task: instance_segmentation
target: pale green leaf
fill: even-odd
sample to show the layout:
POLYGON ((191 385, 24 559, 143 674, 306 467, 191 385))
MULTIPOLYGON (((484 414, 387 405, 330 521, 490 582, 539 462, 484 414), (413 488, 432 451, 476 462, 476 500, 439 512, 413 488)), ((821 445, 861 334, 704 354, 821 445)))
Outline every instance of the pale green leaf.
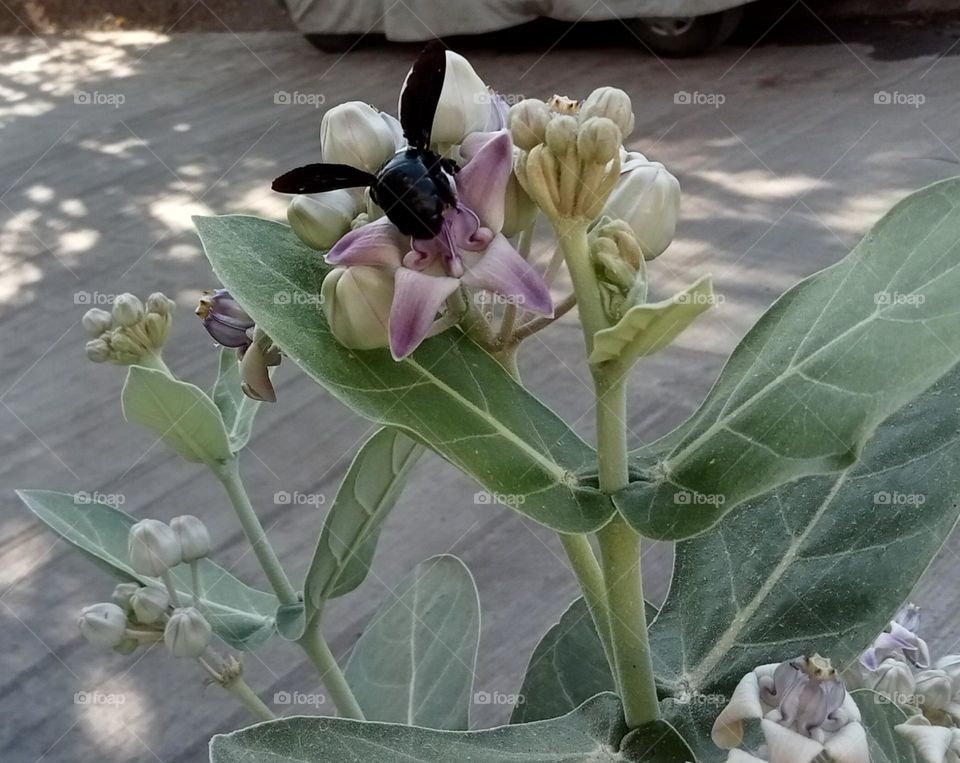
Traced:
POLYGON ((361 584, 370 568, 383 521, 392 509, 408 475, 422 451, 422 447, 403 434, 392 429, 381 429, 365 442, 350 466, 325 521, 304 585, 304 596, 310 613, 322 609, 327 599, 348 593, 361 584))
POLYGON ((212 763, 343 763, 347 761, 374 761, 380 763, 559 763, 686 763, 693 760, 692 754, 679 736, 667 723, 659 722, 636 729, 628 735, 619 700, 613 694, 603 694, 591 699, 566 716, 540 722, 507 726, 479 731, 451 732, 385 723, 374 723, 322 717, 292 717, 264 723, 212 738, 210 749, 212 763))
POLYGON ((468 727, 480 626, 479 600, 472 576, 460 559, 450 555, 441 555, 425 560, 389 594, 354 647, 344 672, 367 719, 462 731, 468 727))
POLYGON ((910 410, 925 391, 955 367, 960 348, 960 179, 951 179, 918 191, 894 207, 844 260, 798 284, 777 301, 737 347, 704 404, 685 424, 662 440, 634 455, 630 486, 614 499, 623 516, 642 534, 660 539, 681 539, 702 532, 743 501, 805 476, 843 471, 855 464, 875 429, 888 418, 910 410))
POLYGON ((663 687, 676 696, 725 694, 754 666, 817 652, 832 659, 837 666, 850 666, 892 618, 957 523, 960 488, 960 366, 879 426, 857 462, 840 472, 798 479, 743 504, 705 534, 677 544, 675 567, 669 595, 651 629, 651 642, 663 687))
POLYGON ((193 384, 174 379, 163 371, 137 366, 130 366, 121 397, 124 417, 129 421, 143 425, 152 430, 166 444, 187 460, 215 465, 230 460, 232 453, 221 413, 209 396, 193 384))
POLYGON ((242 392, 237 351, 232 348, 222 348, 219 353, 219 362, 218 373, 211 396, 216 406, 221 413, 232 451, 236 453, 248 443, 251 436, 254 421, 260 402, 250 398, 242 392))
MULTIPOLYGON (((124 512, 105 503, 89 500, 85 494, 68 494, 42 490, 18 490, 20 498, 35 515, 55 532, 122 582, 156 583, 155 579, 137 574, 128 564, 127 547, 129 529, 137 520, 124 512)), ((274 613, 277 608, 277 600, 273 595, 251 588, 208 559, 199 561, 202 593, 201 608, 216 634, 232 647, 243 650, 255 649, 268 639, 274 630, 274 613)), ((191 574, 188 565, 181 565, 171 570, 177 590, 186 602, 192 598, 191 574)), ((78 602, 78 607, 87 602, 78 602)))
POLYGON ((539 522, 565 532, 589 532, 605 524, 614 510, 612 501, 596 489, 595 481, 581 479, 581 473, 595 471, 596 454, 559 418, 520 386, 493 358, 455 329, 425 341, 411 356, 397 363, 387 350, 353 351, 341 346, 331 334, 318 301, 321 283, 329 268, 318 253, 302 243, 286 225, 247 216, 195 217, 204 248, 216 274, 234 297, 295 363, 342 401, 372 421, 399 429, 426 445, 480 483, 487 491, 506 497, 505 503, 539 522))
POLYGON ((862 716, 862 722, 867 733, 870 749, 871 763, 918 763, 918 757, 914 748, 907 739, 895 731, 895 726, 905 722, 908 717, 904 711, 880 694, 867 690, 856 690, 851 693, 859 708, 862 716))
POLYGON ((714 296, 710 276, 705 276, 683 291, 661 302, 636 305, 630 308, 615 326, 597 332, 594 336, 594 346, 589 358, 590 363, 597 364, 615 360, 627 365, 639 358, 650 355, 666 347, 702 313, 714 304, 714 296))

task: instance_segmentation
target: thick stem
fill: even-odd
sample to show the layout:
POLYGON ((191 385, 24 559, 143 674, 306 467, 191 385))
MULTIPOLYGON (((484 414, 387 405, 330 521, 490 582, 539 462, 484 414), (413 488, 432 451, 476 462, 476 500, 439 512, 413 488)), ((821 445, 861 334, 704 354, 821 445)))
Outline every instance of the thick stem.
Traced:
POLYGON ((221 684, 223 688, 241 702, 255 719, 259 721, 265 721, 274 720, 276 716, 270 709, 257 695, 240 675, 221 684))
POLYGON ((319 618, 314 617, 307 624, 306 630, 298 642, 320 674, 326 688, 341 717, 364 720, 364 715, 322 633, 319 618))
POLYGON ((601 549, 603 570, 611 616, 611 630, 615 656, 616 673, 623 703, 625 720, 630 729, 659 718, 659 708, 654 679, 652 659, 648 640, 640 561, 640 537, 618 514, 598 533, 601 549))
POLYGON ((594 383, 596 394, 596 410, 597 446, 599 465, 599 479, 600 489, 607 493, 614 493, 627 486, 629 480, 627 458, 626 419, 626 379, 619 376, 612 377, 598 370, 594 372, 594 383))
POLYGON ((609 325, 600 300, 598 280, 590 259, 589 246, 586 231, 586 223, 582 221, 567 221, 562 225, 557 224, 556 229, 573 286, 588 354, 592 352, 594 335, 609 325))
POLYGON ((608 663, 613 667, 615 658, 610 626, 610 614, 602 570, 586 535, 558 533, 571 566, 577 578, 586 604, 601 642, 608 663))
POLYGON ((213 470, 226 490, 246 536, 252 547, 268 580, 281 604, 287 605, 298 603, 299 599, 276 554, 270 543, 251 503, 240 478, 238 461, 234 459, 213 470))

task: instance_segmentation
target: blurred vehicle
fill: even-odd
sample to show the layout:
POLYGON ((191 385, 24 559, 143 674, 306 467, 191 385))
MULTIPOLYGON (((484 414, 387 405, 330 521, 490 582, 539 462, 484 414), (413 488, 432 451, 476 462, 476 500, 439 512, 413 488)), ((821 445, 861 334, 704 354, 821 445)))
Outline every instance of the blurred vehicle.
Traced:
POLYGON ((702 53, 720 45, 735 31, 743 15, 744 0, 610 0, 600 3, 587 0, 408 0, 399 4, 392 0, 284 0, 293 21, 312 43, 327 51, 344 51, 368 34, 379 34, 392 41, 404 42, 423 41, 433 38, 479 34, 512 28, 539 18, 548 18, 569 23, 621 19, 645 47, 662 56, 688 56, 702 53))

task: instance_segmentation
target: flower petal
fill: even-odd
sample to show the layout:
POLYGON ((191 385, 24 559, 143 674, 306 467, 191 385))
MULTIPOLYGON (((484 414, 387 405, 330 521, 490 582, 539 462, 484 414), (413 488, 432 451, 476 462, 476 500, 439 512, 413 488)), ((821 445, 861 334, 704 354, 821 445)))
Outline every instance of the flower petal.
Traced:
POLYGON ((823 746, 831 759, 843 763, 870 763, 869 749, 865 731, 862 725, 858 723, 849 723, 828 739, 823 746))
POLYGON ((729 701, 715 721, 711 733, 714 744, 723 749, 732 749, 742 742, 744 733, 743 724, 744 720, 759 720, 765 713, 760 701, 759 679, 755 673, 751 672, 744 676, 738 684, 729 701))
POLYGON ((355 229, 344 235, 330 250, 325 256, 326 263, 334 265, 364 265, 394 268, 399 267, 402 256, 408 249, 402 236, 393 224, 385 217, 355 229))
POLYGON ((503 225, 506 189, 512 168, 513 150, 509 134, 506 130, 493 133, 478 133, 471 135, 460 149, 470 158, 455 177, 455 184, 460 202, 473 211, 479 218, 483 226, 499 233, 503 225))
POLYGON ((768 760, 772 763, 813 763, 824 749, 821 744, 796 732, 786 728, 771 720, 762 720, 761 725, 768 749, 768 760))
POLYGON ((462 280, 467 285, 488 290, 509 297, 515 298, 518 304, 526 310, 549 316, 553 314, 553 306, 549 290, 539 273, 528 262, 524 260, 503 235, 497 234, 484 253, 479 255, 468 252, 464 253, 464 262, 466 270, 462 280))
POLYGON ((406 268, 400 268, 396 271, 394 296, 389 321, 390 346, 393 357, 398 360, 412 352, 426 336, 438 312, 446 299, 458 288, 460 282, 457 278, 432 276, 406 268))

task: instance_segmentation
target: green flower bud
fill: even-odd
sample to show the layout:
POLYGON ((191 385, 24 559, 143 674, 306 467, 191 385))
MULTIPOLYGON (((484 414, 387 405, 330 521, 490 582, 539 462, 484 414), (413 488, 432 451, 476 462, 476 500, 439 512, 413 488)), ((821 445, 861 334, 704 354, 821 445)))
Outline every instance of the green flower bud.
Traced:
POLYGON ((176 307, 176 303, 161 292, 155 292, 148 296, 146 303, 146 312, 153 313, 162 316, 170 317, 174 312, 176 307))
POLYGON ((322 303, 331 331, 340 343, 349 348, 364 350, 389 346, 388 323, 394 292, 394 276, 384 269, 365 266, 336 267, 325 278, 321 287, 322 303))
POLYGON ((574 117, 562 115, 552 118, 546 127, 545 139, 546 145, 556 157, 562 158, 570 151, 575 150, 577 143, 578 123, 574 117))
POLYGON ((508 125, 514 145, 525 151, 530 151, 537 145, 544 142, 548 123, 551 117, 550 111, 544 102, 536 99, 525 99, 511 106, 508 116, 508 125))
POLYGON ((98 308, 94 308, 87 311, 84 315, 81 321, 84 328, 91 338, 98 338, 104 333, 111 330, 113 323, 113 319, 110 313, 104 310, 98 308))
POLYGON ((113 603, 120 607, 124 612, 128 614, 132 611, 131 598, 142 586, 138 583, 129 582, 131 583, 122 583, 117 585, 114 590, 111 598, 113 603))
POLYGON ((101 647, 112 648, 120 644, 125 638, 127 623, 127 617, 123 610, 115 604, 105 602, 83 607, 78 623, 81 634, 87 641, 101 647))
POLYGON ((161 521, 153 519, 144 519, 131 526, 128 539, 128 550, 130 565, 139 574, 158 577, 181 561, 180 546, 172 529, 161 521))
POLYGON ((131 598, 131 604, 134 615, 139 622, 145 624, 151 624, 160 620, 166 612, 170 604, 170 597, 165 587, 154 585, 148 585, 138 589, 131 598))
POLYGON ((127 328, 131 328, 135 326, 143 319, 144 313, 144 307, 141 301, 133 294, 125 293, 116 297, 113 305, 112 316, 114 321, 119 325, 127 328))
POLYGON ((579 113, 580 121, 584 122, 594 117, 603 117, 613 121, 620 130, 622 138, 629 136, 633 130, 635 121, 630 97, 621 89, 605 86, 594 90, 581 105, 579 113))
POLYGON ((593 117, 583 122, 577 136, 577 144, 578 156, 582 161, 605 165, 619 155, 622 141, 622 136, 620 130, 614 122, 604 117, 593 117))
POLYGON ((297 236, 307 245, 318 250, 328 250, 346 233, 351 229, 351 225, 359 210, 357 201, 353 193, 347 190, 336 190, 323 193, 293 196, 287 210, 288 221, 297 236))
POLYGON ((176 657, 198 657, 204 652, 210 641, 212 632, 210 625, 200 612, 194 607, 177 608, 170 617, 166 625, 163 638, 166 645, 172 654, 176 657))
POLYGON ((189 563, 208 556, 211 544, 209 532, 205 524, 198 518, 192 515, 184 515, 173 518, 169 523, 177 538, 180 545, 182 562, 189 563))
POLYGON ((88 358, 93 362, 100 363, 110 361, 112 356, 110 344, 106 341, 102 339, 94 339, 86 342, 85 351, 88 358))

